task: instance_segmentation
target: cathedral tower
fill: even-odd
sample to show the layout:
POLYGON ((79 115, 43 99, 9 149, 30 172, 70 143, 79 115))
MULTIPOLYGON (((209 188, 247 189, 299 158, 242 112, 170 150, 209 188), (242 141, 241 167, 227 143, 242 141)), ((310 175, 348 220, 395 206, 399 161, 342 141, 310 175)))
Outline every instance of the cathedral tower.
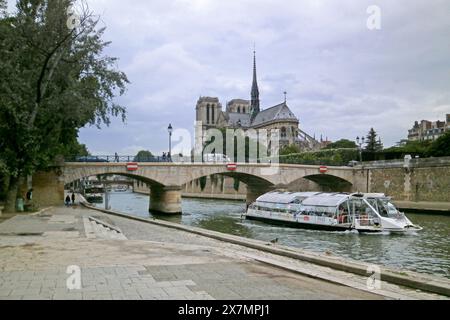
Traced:
POLYGON ((253 120, 260 111, 260 108, 259 91, 257 80, 256 63, 256 53, 254 50, 253 76, 253 80, 251 92, 251 110, 252 118, 253 120))

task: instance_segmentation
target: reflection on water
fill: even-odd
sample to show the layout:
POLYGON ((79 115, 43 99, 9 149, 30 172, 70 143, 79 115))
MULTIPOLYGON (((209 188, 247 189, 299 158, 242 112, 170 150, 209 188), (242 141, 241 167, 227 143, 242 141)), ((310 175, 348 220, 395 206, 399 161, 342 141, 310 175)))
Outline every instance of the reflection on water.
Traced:
MULTIPOLYGON (((381 264, 397 268, 439 275, 450 278, 450 216, 444 216, 408 214, 413 223, 420 225, 425 229, 419 232, 400 235, 387 233, 377 234, 360 234, 353 232, 333 232, 306 230, 282 227, 254 221, 242 220, 241 216, 245 211, 245 204, 241 202, 221 200, 191 199, 183 199, 183 216, 172 216, 156 215, 157 218, 207 229, 245 237, 268 241, 278 238, 279 244, 297 247, 307 250, 319 252, 329 252, 336 255, 372 263, 381 264)), ((113 209, 143 217, 148 217, 149 196, 132 193, 111 193, 110 203, 113 209)))

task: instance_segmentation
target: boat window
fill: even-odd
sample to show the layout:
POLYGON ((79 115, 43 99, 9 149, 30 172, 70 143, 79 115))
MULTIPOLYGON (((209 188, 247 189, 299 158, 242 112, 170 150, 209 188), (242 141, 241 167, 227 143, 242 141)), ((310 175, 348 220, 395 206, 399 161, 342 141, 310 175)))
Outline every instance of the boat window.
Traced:
POLYGON ((384 217, 388 217, 389 215, 388 201, 386 200, 381 199, 377 199, 376 203, 376 207, 375 207, 378 211, 379 214, 384 217))
POLYGON ((389 201, 387 205, 388 209, 388 214, 391 215, 395 215, 399 214, 399 212, 397 208, 391 203, 389 201))
POLYGON ((374 218, 377 217, 377 213, 371 208, 370 207, 368 202, 367 202, 362 198, 353 198, 350 203, 350 209, 352 214, 358 219, 362 217, 374 218))
POLYGON ((388 198, 378 198, 376 199, 368 199, 368 201, 378 212, 382 217, 390 217, 398 215, 398 211, 396 207, 390 202, 388 198))

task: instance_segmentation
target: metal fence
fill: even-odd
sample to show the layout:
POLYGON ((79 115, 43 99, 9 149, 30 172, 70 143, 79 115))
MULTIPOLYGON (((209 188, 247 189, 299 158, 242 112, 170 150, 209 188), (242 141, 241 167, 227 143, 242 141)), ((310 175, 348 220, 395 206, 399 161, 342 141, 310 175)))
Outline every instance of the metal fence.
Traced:
POLYGON ((171 157, 163 156, 140 157, 136 156, 107 155, 99 156, 79 156, 65 159, 66 162, 88 162, 93 163, 91 162, 108 163, 120 163, 141 162, 164 163, 169 163, 174 161, 175 159, 171 157))

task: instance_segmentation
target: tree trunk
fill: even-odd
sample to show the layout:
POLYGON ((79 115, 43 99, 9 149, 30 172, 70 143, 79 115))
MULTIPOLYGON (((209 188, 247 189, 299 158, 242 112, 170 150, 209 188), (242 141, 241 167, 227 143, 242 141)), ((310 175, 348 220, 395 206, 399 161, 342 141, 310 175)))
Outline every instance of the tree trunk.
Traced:
POLYGON ((22 179, 19 177, 10 177, 9 186, 7 194, 4 212, 11 213, 15 213, 16 211, 16 201, 19 188, 20 182, 22 179))

